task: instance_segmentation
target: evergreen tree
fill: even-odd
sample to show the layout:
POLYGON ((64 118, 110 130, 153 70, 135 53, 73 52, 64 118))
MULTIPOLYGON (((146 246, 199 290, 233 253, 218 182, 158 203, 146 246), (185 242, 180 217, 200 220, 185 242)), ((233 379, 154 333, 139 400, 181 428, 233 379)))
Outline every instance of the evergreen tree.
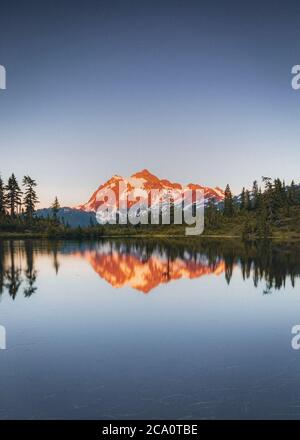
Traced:
POLYGON ((56 220, 57 219, 57 215, 59 211, 60 207, 60 206, 57 196, 56 196, 53 203, 51 207, 53 216, 56 220))
POLYGON ((294 180, 292 180, 290 187, 289 187, 287 192, 288 192, 287 196, 288 200, 288 202, 290 205, 294 205, 297 204, 297 189, 294 180))
POLYGON ((273 197, 274 193, 274 187, 273 189, 272 179, 268 177, 262 177, 262 179, 265 185, 265 190, 263 195, 264 201, 264 205, 266 209, 266 215, 267 221, 272 222, 274 219, 274 201, 273 197))
POLYGON ((268 217, 268 215, 267 206, 260 190, 260 200, 259 207, 256 213, 256 232, 259 239, 267 239, 269 236, 271 232, 270 223, 268 217))
POLYGON ((243 211, 245 210, 245 186, 244 188, 243 186, 242 191, 240 195, 240 210, 243 211))
POLYGON ((286 199, 286 194, 285 183, 280 181, 282 180, 278 179, 274 179, 273 186, 273 190, 271 196, 272 201, 273 209, 276 214, 278 214, 279 209, 285 207, 286 205, 287 197, 286 199))
POLYGON ((15 217, 16 213, 20 212, 21 202, 21 197, 22 193, 19 186, 15 176, 13 173, 8 180, 8 182, 5 188, 5 189, 7 193, 5 198, 11 217, 15 217))
POLYGON ((287 206, 288 201, 287 194, 287 188, 285 182, 285 180, 283 180, 282 185, 282 197, 283 205, 286 206, 287 206))
POLYGON ((250 210, 250 206, 251 204, 250 199, 250 195, 249 190, 246 190, 245 193, 245 210, 250 210))
POLYGON ((2 179, 0 175, 0 217, 5 215, 6 211, 6 204, 5 193, 3 180, 2 179))
POLYGON ((224 215, 227 216, 232 216, 234 212, 233 202, 232 197, 232 195, 229 184, 227 184, 225 189, 224 198, 224 215))
POLYGON ((35 188, 37 185, 35 181, 28 176, 24 176, 23 181, 23 186, 25 186, 25 194, 23 202, 25 207, 25 211, 27 218, 31 219, 35 210, 35 207, 38 202, 38 198, 36 193, 35 188))
POLYGON ((219 213, 216 200, 214 198, 210 198, 208 202, 207 206, 205 209, 205 225, 213 228, 219 225, 219 213))
POLYGON ((258 207, 258 192, 259 194, 258 184, 256 180, 253 182, 252 193, 252 208, 255 209, 258 207))
POLYGON ((263 199, 261 187, 259 187, 256 197, 256 210, 260 210, 262 205, 262 197, 263 199))

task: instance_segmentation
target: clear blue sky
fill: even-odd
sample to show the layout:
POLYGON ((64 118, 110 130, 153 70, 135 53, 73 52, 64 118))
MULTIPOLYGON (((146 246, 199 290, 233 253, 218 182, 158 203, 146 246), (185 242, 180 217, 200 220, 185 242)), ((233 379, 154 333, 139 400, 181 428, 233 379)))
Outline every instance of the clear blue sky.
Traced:
POLYGON ((63 205, 74 205, 85 202, 97 187, 114 174, 129 175, 145 167, 159 176, 184 183, 191 182, 223 187, 229 182, 235 193, 263 175, 300 181, 300 93, 291 89, 291 67, 300 63, 300 3, 295 1, 268 1, 260 2, 168 0, 30 1, 3 1, 0 6, 0 63, 7 68, 7 91, 0 91, 0 171, 5 180, 12 171, 20 178, 27 173, 38 181, 41 206, 48 206, 56 194, 63 205))

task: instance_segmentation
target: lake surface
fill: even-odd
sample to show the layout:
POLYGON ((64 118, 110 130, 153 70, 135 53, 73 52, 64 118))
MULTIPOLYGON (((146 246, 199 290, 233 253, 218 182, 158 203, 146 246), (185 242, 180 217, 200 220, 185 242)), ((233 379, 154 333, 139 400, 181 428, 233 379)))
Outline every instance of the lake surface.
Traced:
POLYGON ((210 242, 199 244, 162 243, 150 241, 119 240, 90 243, 23 241, 0 241, 0 324, 6 328, 6 350, 0 350, 0 419, 157 419, 300 418, 300 350, 294 350, 291 345, 293 325, 300 324, 300 252, 298 247, 264 244, 258 247, 228 242, 210 242))

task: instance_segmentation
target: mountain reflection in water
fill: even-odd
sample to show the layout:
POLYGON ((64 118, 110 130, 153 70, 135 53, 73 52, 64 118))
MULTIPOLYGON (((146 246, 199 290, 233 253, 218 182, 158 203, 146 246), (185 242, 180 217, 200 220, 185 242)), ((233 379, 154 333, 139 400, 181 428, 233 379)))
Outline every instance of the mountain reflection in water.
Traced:
POLYGON ((211 274, 221 274, 225 269, 224 261, 219 261, 215 264, 211 266, 205 259, 193 260, 180 258, 170 259, 167 254, 159 254, 155 252, 152 255, 143 257, 143 254, 135 253, 121 253, 118 251, 107 252, 88 251, 85 256, 99 276, 107 281, 114 287, 119 288, 129 284, 133 288, 146 293, 163 283, 167 283, 173 280, 177 280, 181 278, 188 278, 192 279, 211 274))
POLYGON ((280 289, 285 286, 286 279, 289 278, 294 288, 296 278, 300 276, 300 254, 296 246, 265 243, 259 245, 238 243, 226 241, 220 242, 211 241, 179 243, 167 243, 142 240, 137 241, 131 240, 105 240, 98 242, 57 242, 26 240, 22 241, 6 241, 0 242, 0 295, 5 291, 14 299, 20 290, 27 298, 37 291, 36 283, 38 275, 35 263, 38 258, 45 255, 51 257, 53 266, 56 273, 63 269, 63 258, 67 256, 86 260, 100 277, 116 288, 128 286, 146 294, 160 285, 184 278, 193 279, 209 275, 224 276, 225 281, 229 284, 234 270, 240 271, 244 280, 251 277, 256 288, 260 281, 264 282, 263 293, 271 293, 273 289, 280 289))

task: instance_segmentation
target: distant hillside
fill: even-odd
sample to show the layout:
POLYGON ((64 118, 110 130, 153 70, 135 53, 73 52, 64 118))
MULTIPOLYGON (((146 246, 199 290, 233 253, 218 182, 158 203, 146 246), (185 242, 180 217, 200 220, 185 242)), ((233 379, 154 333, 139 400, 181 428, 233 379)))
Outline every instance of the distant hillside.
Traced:
MULTIPOLYGON (((95 213, 82 211, 76 209, 65 207, 59 209, 57 216, 60 221, 69 226, 74 228, 79 226, 82 227, 86 227, 97 224, 95 213)), ((36 211, 36 216, 44 218, 52 217, 52 208, 43 208, 45 209, 40 209, 36 211)))

